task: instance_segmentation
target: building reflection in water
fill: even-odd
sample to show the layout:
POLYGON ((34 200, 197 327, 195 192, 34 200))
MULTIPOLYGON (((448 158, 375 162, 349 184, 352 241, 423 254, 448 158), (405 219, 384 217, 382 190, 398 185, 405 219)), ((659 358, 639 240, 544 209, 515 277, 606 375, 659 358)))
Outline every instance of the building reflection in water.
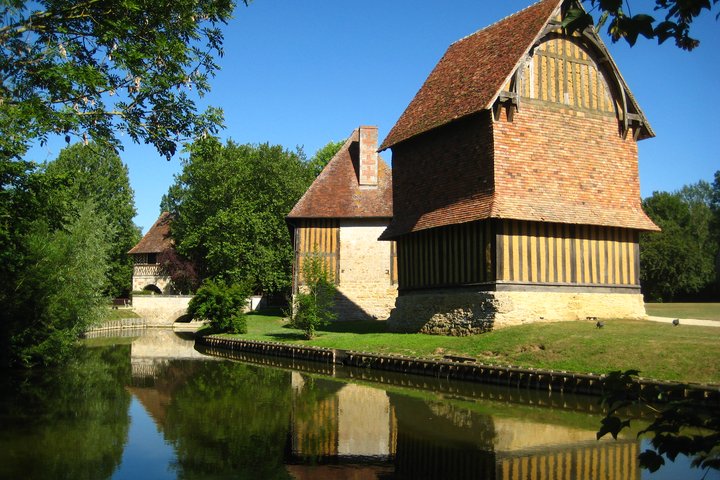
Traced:
POLYGON ((455 402, 429 401, 357 384, 318 385, 319 380, 295 372, 290 375, 294 393, 292 432, 292 455, 295 464, 287 468, 298 479, 323 478, 387 478, 410 479, 437 478, 514 480, 519 479, 626 479, 641 478, 637 462, 638 442, 633 440, 597 442, 594 429, 550 424, 537 421, 478 413, 468 408, 458 407, 455 402), (324 394, 314 391, 324 388, 324 394))
MULTIPOLYGON (((277 385, 291 391, 288 407, 284 468, 291 477, 301 480, 314 478, 333 479, 495 479, 499 480, 632 479, 641 478, 638 462, 639 442, 635 439, 597 441, 595 435, 601 417, 596 411, 583 411, 577 408, 565 411, 543 407, 433 392, 351 383, 331 377, 286 369, 280 373, 275 369, 239 363, 233 374, 235 385, 242 372, 251 372, 254 384, 258 385, 257 377, 272 372, 273 380, 262 385, 277 385)), ((167 415, 176 394, 194 384, 192 376, 207 375, 212 365, 200 360, 207 359, 193 349, 192 340, 179 337, 167 343, 168 338, 146 339, 132 347, 133 384, 128 389, 143 405, 162 430, 184 431, 166 423, 183 416, 167 415)), ((249 406, 243 407, 260 417, 269 412, 249 406)))

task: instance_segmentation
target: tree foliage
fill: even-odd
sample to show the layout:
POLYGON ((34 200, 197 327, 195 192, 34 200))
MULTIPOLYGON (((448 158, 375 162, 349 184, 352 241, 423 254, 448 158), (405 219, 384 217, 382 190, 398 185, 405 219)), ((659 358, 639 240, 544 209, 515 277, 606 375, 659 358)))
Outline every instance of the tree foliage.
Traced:
MULTIPOLYGON (((566 0, 563 6, 568 11, 563 24, 569 31, 580 31, 594 25, 599 29, 607 25, 607 32, 613 41, 623 38, 632 46, 636 43, 638 36, 641 35, 649 39, 657 39, 659 45, 669 39, 673 39, 678 47, 685 50, 691 50, 697 47, 700 41, 692 37, 690 29, 694 20, 702 14, 714 13, 719 0, 654 0, 654 10, 661 18, 660 22, 646 12, 633 12, 632 8, 642 2, 632 2, 628 0, 585 0, 581 3, 588 5, 588 12, 576 6, 576 0, 566 0), (593 16, 597 15, 597 22, 593 16)), ((645 4, 640 4, 639 9, 647 8, 645 4)))
POLYGON ((7 0, 0 3, 0 79, 0 159, 19 158, 33 140, 46 141, 49 135, 57 134, 86 140, 91 139, 117 147, 119 134, 127 134, 132 140, 152 144, 160 154, 170 157, 174 154, 179 142, 209 132, 214 133, 221 122, 221 112, 215 108, 199 114, 189 91, 202 95, 209 90, 209 80, 218 68, 215 59, 223 54, 223 34, 219 27, 228 21, 234 8, 233 0, 191 0, 182 2, 126 0, 40 0, 33 2, 7 0))
POLYGON ((719 244, 712 230, 713 214, 711 203, 713 189, 707 182, 701 181, 694 185, 687 186, 675 193, 657 192, 643 201, 643 208, 650 217, 663 230, 658 233, 641 234, 640 242, 641 266, 641 280, 645 294, 652 300, 671 300, 679 296, 689 296, 708 289, 716 279, 716 258, 719 244))
POLYGON ((344 144, 344 141, 336 141, 338 142, 331 141, 317 151, 309 161, 308 165, 314 177, 316 177, 321 173, 324 168, 337 153, 344 144))
POLYGON ((240 283, 226 284, 222 281, 206 280, 198 290, 188 305, 188 313, 194 318, 207 320, 214 332, 241 333, 247 333, 247 325, 245 315, 245 311, 251 291, 248 286, 240 283))
POLYGON ((609 433, 615 438, 624 429, 630 427, 633 418, 628 418, 628 412, 638 412, 639 407, 650 413, 654 419, 637 435, 649 437, 653 448, 646 450, 639 455, 639 460, 642 467, 654 472, 665 464, 665 457, 674 462, 678 455, 684 455, 692 459, 691 465, 698 468, 720 470, 720 412, 717 407, 703 403, 702 398, 685 398, 684 392, 689 386, 681 385, 661 387, 642 387, 637 380, 638 371, 612 372, 603 380, 604 393, 602 402, 608 411, 597 434, 598 440, 609 433))
POLYGON ((48 213, 48 217, 62 218, 63 212, 69 211, 75 202, 92 201, 98 211, 106 217, 114 232, 110 240, 108 279, 105 294, 115 297, 128 294, 131 286, 132 270, 132 260, 126 253, 140 240, 140 231, 133 221, 136 212, 134 204, 134 193, 129 183, 128 170, 116 153, 110 149, 93 143, 88 145, 76 144, 62 150, 56 160, 45 165, 44 172, 51 186, 45 201, 54 211, 48 213))
POLYGON ((194 264, 189 260, 179 255, 174 248, 163 251, 159 254, 158 259, 162 269, 169 276, 171 285, 173 291, 180 294, 190 294, 198 288, 200 281, 194 264))
POLYGON ((67 215, 61 228, 52 230, 43 219, 36 220, 19 240, 16 250, 18 257, 14 262, 18 267, 9 286, 13 289, 5 294, 2 316, 3 328, 3 353, 8 355, 7 362, 28 365, 42 364, 47 365, 63 361, 70 355, 72 346, 79 335, 101 318, 105 302, 102 292, 106 280, 108 237, 113 233, 103 216, 99 215, 91 201, 77 205, 77 213, 67 215))
POLYGON ((210 138, 196 142, 190 148, 190 156, 163 200, 163 205, 173 214, 172 233, 177 250, 196 264, 201 278, 223 279, 228 283, 249 282, 255 292, 279 292, 290 286, 293 252, 284 218, 310 184, 313 177, 301 152, 290 152, 281 147, 267 144, 255 145, 239 145, 230 141, 224 146, 216 139, 210 138))

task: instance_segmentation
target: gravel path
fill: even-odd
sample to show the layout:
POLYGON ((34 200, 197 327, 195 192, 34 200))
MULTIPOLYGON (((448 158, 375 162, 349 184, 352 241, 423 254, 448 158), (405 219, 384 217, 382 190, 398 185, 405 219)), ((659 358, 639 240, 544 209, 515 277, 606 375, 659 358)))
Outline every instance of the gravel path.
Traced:
MULTIPOLYGON (((678 326, 687 325, 705 326, 714 327, 720 327, 720 321, 711 320, 689 319, 683 319, 679 319, 680 325, 678 326)), ((674 319, 670 317, 648 316, 648 319, 655 322, 672 323, 674 319)))

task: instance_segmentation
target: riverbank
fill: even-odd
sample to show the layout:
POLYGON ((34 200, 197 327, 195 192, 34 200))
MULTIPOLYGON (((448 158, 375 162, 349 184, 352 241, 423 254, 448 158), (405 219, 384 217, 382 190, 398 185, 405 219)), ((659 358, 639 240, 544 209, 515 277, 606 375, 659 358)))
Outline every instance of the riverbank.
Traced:
MULTIPOLYGON (((448 358, 441 360, 408 357, 397 355, 383 355, 364 352, 296 345, 287 343, 254 341, 213 335, 197 337, 196 344, 205 354, 231 359, 234 355, 253 354, 268 357, 283 357, 298 361, 316 362, 331 367, 336 364, 351 367, 427 377, 466 381, 496 386, 554 392, 600 396, 604 394, 604 374, 586 374, 509 366, 504 367, 487 365, 463 358, 448 358)), ((692 400, 699 403, 716 406, 720 405, 720 386, 695 384, 687 385, 640 378, 638 382, 642 390, 661 392, 665 400, 692 400)))
POLYGON ((299 330, 288 328, 287 323, 281 316, 249 314, 248 319, 248 333, 244 335, 223 335, 222 337, 363 352, 384 355, 395 355, 432 360, 443 360, 446 356, 467 357, 483 364, 502 367, 513 366, 525 369, 538 369, 600 375, 615 370, 638 369, 643 377, 664 381, 669 381, 720 385, 720 349, 716 349, 720 334, 720 328, 666 324, 647 321, 606 321, 603 328, 598 329, 594 322, 586 321, 533 324, 503 329, 472 337, 452 337, 388 333, 384 321, 354 322, 336 322, 319 331, 314 340, 305 340, 299 330))

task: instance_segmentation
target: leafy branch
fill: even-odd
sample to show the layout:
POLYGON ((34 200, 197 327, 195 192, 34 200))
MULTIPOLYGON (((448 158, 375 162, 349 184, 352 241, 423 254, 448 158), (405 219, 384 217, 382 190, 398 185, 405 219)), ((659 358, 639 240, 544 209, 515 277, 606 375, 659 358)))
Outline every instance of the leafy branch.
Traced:
MULTIPOLYGON (((690 35, 690 29, 694 20, 703 13, 711 13, 718 3, 718 0, 655 0, 654 10, 664 17, 660 22, 647 13, 632 14, 630 0, 584 0, 590 6, 589 11, 585 11, 576 0, 565 0, 563 7, 566 13, 562 26, 572 32, 594 27, 599 30, 607 24, 607 32, 614 43, 623 37, 632 47, 640 35, 650 39, 657 39, 659 45, 672 38, 680 49, 689 51, 699 46, 700 41, 690 35), (598 17, 596 22, 593 16, 593 11, 598 17)), ((720 16, 718 12, 716 19, 720 16)))

